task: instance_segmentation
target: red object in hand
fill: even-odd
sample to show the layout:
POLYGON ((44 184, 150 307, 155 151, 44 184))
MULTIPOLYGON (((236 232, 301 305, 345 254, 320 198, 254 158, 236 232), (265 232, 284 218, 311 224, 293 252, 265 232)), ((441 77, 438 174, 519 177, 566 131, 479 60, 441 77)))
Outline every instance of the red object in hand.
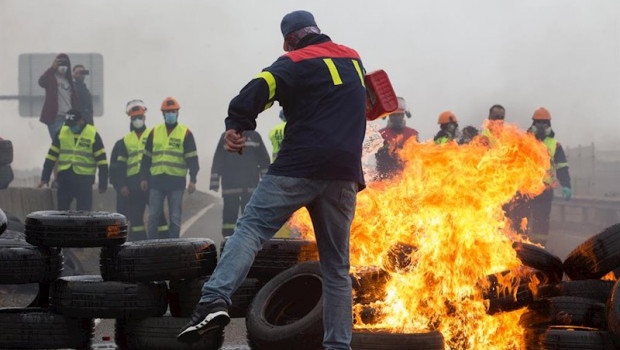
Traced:
POLYGON ((395 111, 398 107, 398 100, 388 76, 386 72, 382 70, 376 70, 365 75, 364 79, 366 87, 366 119, 371 121, 389 114, 395 111))

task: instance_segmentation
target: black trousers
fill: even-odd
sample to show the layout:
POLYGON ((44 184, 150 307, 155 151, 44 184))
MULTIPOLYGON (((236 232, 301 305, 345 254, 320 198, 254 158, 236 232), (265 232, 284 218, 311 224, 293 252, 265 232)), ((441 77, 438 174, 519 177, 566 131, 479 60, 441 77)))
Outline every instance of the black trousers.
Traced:
POLYGON ((506 214, 511 221, 513 230, 522 234, 527 233, 530 238, 533 242, 544 244, 546 243, 549 232, 550 225, 549 224, 554 192, 552 188, 548 188, 536 197, 529 199, 522 197, 516 197, 509 203, 504 206, 506 214), (522 227, 521 223, 523 218, 527 218, 528 227, 522 227))
MULTIPOLYGON (((233 234, 240 210, 242 213, 253 192, 251 189, 242 189, 236 193, 231 193, 223 194, 223 215, 222 234, 224 238, 233 234)), ((223 190, 225 193, 227 190, 223 190)))
POLYGON ((130 192, 127 197, 122 196, 118 190, 117 193, 117 212, 118 212, 126 216, 129 223, 129 228, 128 241, 147 240, 144 218, 144 214, 148 201, 148 192, 142 191, 139 187, 133 187, 128 187, 130 192))
POLYGON ((92 183, 85 181, 77 181, 73 182, 69 181, 63 181, 59 178, 58 182, 57 203, 58 210, 69 210, 73 199, 76 199, 76 210, 91 211, 92 207, 92 183))

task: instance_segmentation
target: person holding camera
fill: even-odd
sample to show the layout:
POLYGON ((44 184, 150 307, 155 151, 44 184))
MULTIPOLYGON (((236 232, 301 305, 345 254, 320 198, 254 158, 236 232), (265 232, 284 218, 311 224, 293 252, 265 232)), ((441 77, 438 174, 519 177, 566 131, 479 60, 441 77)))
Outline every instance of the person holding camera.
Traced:
POLYGON ((86 70, 84 66, 80 64, 78 64, 73 67, 73 77, 74 85, 76 89, 79 105, 79 109, 84 119, 87 124, 94 125, 93 114, 93 106, 91 93, 84 82, 86 76, 89 75, 89 70, 86 70))
POLYGON ((53 140, 60 130, 65 120, 65 116, 68 111, 73 108, 77 109, 79 105, 76 91, 71 74, 71 64, 68 56, 63 53, 59 53, 55 58, 51 66, 43 73, 38 82, 41 87, 45 89, 45 97, 43 106, 40 117, 40 121, 47 125, 50 138, 53 140))

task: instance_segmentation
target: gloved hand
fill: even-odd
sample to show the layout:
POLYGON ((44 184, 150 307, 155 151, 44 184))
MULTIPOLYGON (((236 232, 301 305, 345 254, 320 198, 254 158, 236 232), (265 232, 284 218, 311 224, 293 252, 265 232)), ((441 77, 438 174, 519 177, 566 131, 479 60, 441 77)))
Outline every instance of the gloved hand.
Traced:
POLYGON ((570 200, 572 196, 572 192, 571 188, 567 187, 563 187, 562 190, 563 197, 567 200, 570 200))

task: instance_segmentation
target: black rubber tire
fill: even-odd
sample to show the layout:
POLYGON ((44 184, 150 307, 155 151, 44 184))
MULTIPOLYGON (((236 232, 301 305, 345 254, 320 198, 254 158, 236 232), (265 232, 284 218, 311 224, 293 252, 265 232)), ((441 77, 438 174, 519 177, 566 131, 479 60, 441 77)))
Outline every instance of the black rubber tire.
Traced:
POLYGON ((6 189, 14 179, 14 174, 10 165, 0 165, 0 190, 6 189))
POLYGON ((443 335, 437 331, 430 331, 426 333, 392 333, 385 331, 354 330, 351 345, 352 350, 408 350, 412 349, 421 350, 444 350, 445 348, 443 335))
POLYGON ((605 331, 595 330, 590 328, 576 327, 572 327, 568 329, 565 327, 553 327, 543 328, 526 329, 525 334, 525 341, 527 350, 594 350, 616 350, 611 334, 605 331))
POLYGON ((185 239, 169 239, 138 241, 125 243, 121 246, 106 247, 101 249, 100 264, 102 277, 106 280, 111 280, 133 282, 143 282, 165 280, 188 279, 209 275, 214 271, 217 261, 217 250, 213 241, 209 239, 202 239, 189 238, 185 239))
POLYGON ((13 214, 9 212, 5 211, 5 215, 6 215, 8 221, 8 225, 7 229, 10 230, 19 232, 23 233, 25 230, 25 226, 23 222, 16 216, 13 214))
POLYGON ((319 262, 305 262, 294 266, 277 275, 266 284, 257 294, 250 306, 246 318, 246 326, 248 334, 248 338, 254 349, 267 350, 283 350, 287 349, 306 350, 313 350, 322 349, 323 329, 323 312, 322 281, 319 262))
POLYGON ((613 287, 611 295, 606 305, 606 319, 608 327, 609 332, 616 337, 620 337, 620 280, 616 281, 613 287))
MULTIPOLYGON (((210 277, 202 277, 202 278, 183 280, 171 280, 169 284, 169 296, 170 312, 173 317, 189 317, 201 297, 201 290, 203 285, 210 277)), ((232 304, 229 308, 228 313, 231 318, 245 318, 250 304, 262 286, 258 280, 246 278, 242 284, 231 297, 232 304)))
POLYGON ((52 284, 51 297, 51 310, 56 313, 62 314, 71 317, 114 318, 132 318, 157 317, 166 313, 167 305, 166 295, 167 289, 165 282, 140 283, 130 283, 111 281, 105 281, 99 276, 87 275, 85 276, 72 276, 59 278, 52 284))
POLYGON ((0 246, 0 284, 17 284, 40 283, 52 282, 60 276, 63 266, 63 257, 58 248, 50 248, 36 247, 28 244, 22 241, 16 241, 14 246, 0 246))
POLYGON ((189 349, 214 350, 220 349, 223 343, 224 338, 222 329, 208 333, 201 337, 199 341, 191 344, 182 343, 177 341, 176 337, 180 330, 189 322, 189 318, 180 318, 164 316, 162 317, 156 317, 140 319, 135 319, 117 320, 115 328, 115 341, 119 349, 128 350, 185 350, 189 349))
MULTIPOLYGON (((492 314, 517 310, 528 306, 534 301, 544 297, 553 297, 558 295, 558 291, 556 285, 541 285, 537 286, 536 294, 532 291, 531 286, 525 281, 518 285, 515 285, 508 289, 501 288, 497 281, 496 275, 488 275, 487 280, 490 285, 489 289, 483 292, 483 297, 489 301, 488 314, 492 314), (516 293, 512 293, 516 287, 516 293)), ((540 277, 538 272, 532 271, 538 277, 540 277)), ((499 274, 510 273, 509 270, 499 274)))
POLYGON ((0 166, 6 165, 10 165, 13 161, 14 156, 13 147, 12 141, 8 140, 0 140, 0 166))
POLYGON ((564 270, 571 280, 595 279, 599 279, 620 266, 620 223, 607 228, 600 233, 593 236, 578 246, 569 254, 564 262, 564 270))
POLYGON ((542 272, 547 276, 547 280, 541 282, 546 284, 551 283, 556 283, 561 281, 563 276, 563 265, 560 258, 552 254, 543 248, 530 244, 518 242, 514 242, 513 245, 518 257, 524 265, 535 269, 542 272))
POLYGON ((89 349, 94 330, 94 325, 92 319, 80 319, 67 317, 50 313, 44 309, 38 308, 0 308, 0 349, 63 349, 67 348, 82 349, 89 349))
POLYGON ((368 304, 385 298, 385 291, 384 287, 389 279, 390 275, 387 271, 377 267, 371 266, 359 268, 355 272, 350 275, 352 280, 353 294, 353 302, 356 304, 368 304))
POLYGON ((555 285, 556 293, 559 296, 568 296, 592 299, 602 303, 607 303, 607 302, 611 296, 612 290, 615 283, 614 281, 602 280, 576 280, 574 281, 564 281, 555 285))
POLYGON ((595 300, 577 297, 559 296, 534 302, 528 307, 528 311, 522 315, 519 324, 525 328, 544 328, 548 326, 578 326, 595 328, 605 330, 607 329, 605 314, 605 304, 595 300))
POLYGON ((302 239, 287 239, 273 238, 264 244, 262 250, 259 251, 248 273, 248 278, 256 278, 260 280, 264 283, 285 270, 301 262, 318 260, 318 250, 314 241, 302 239))
POLYGON ((37 211, 27 215, 25 225, 26 240, 33 245, 42 246, 69 247, 93 247, 114 246, 123 244, 127 238, 127 224, 125 216, 117 213, 76 211, 37 211))
POLYGON ((0 211, 0 235, 2 235, 8 227, 8 219, 4 212, 1 208, 0 211))

